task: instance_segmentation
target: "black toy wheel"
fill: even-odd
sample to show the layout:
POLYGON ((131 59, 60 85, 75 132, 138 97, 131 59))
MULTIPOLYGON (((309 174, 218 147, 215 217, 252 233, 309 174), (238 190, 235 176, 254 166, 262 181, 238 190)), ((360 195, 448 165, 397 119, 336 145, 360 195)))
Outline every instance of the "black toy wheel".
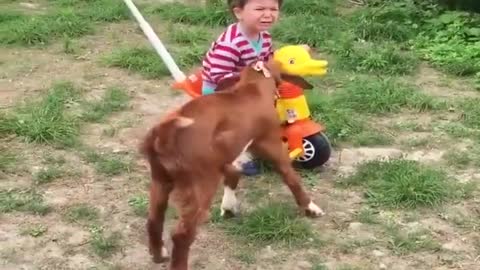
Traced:
POLYGON ((306 169, 312 169, 321 166, 326 163, 329 159, 331 154, 331 145, 326 135, 322 133, 317 133, 304 138, 303 137, 303 142, 304 154, 294 160, 294 164, 299 167, 306 169))

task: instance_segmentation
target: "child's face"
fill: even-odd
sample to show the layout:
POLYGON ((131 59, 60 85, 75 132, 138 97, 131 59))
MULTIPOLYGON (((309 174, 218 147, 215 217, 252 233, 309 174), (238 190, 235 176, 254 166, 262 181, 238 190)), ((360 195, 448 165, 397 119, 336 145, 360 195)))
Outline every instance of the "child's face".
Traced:
POLYGON ((234 12, 237 18, 249 31, 254 32, 259 32, 270 29, 277 20, 279 15, 279 6, 277 0, 249 0, 243 8, 234 8, 234 12))

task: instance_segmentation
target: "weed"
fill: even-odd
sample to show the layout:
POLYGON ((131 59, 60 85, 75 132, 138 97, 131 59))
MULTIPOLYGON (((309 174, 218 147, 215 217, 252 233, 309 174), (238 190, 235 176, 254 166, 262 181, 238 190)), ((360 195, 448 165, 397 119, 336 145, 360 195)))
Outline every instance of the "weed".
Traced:
POLYGON ((423 18, 422 10, 418 9, 412 2, 400 1, 397 3, 392 3, 386 4, 376 7, 371 7, 359 9, 351 15, 351 23, 354 29, 354 32, 357 37, 363 40, 372 41, 379 41, 390 40, 398 42, 405 42, 415 37, 415 36, 419 31, 419 26, 418 24, 423 18))
POLYGON ((130 98, 128 94, 125 90, 117 87, 112 87, 107 89, 101 101, 87 103, 85 111, 82 116, 82 120, 89 122, 100 122, 106 118, 106 117, 114 112, 117 112, 127 108, 128 102, 130 98))
POLYGON ((352 137, 352 141, 354 146, 382 146, 391 145, 394 141, 394 137, 385 133, 381 131, 369 130, 367 130, 355 135, 352 137))
POLYGON ((99 154, 92 151, 87 151, 84 158, 85 158, 87 162, 94 164, 97 172, 106 176, 116 176, 121 174, 125 172, 130 172, 132 164, 119 154, 99 154))
POLYGON ((46 226, 45 225, 37 224, 32 224, 34 225, 30 225, 23 228, 20 233, 22 235, 29 235, 33 237, 39 237, 43 235, 48 230, 46 226))
POLYGON ((56 83, 48 90, 46 95, 39 101, 31 101, 15 109, 15 113, 0 118, 0 134, 15 134, 24 138, 30 142, 52 144, 59 146, 73 146, 77 141, 79 129, 79 124, 76 118, 66 112, 66 105, 74 100, 78 94, 78 90, 70 83, 56 83))
POLYGON ((389 233, 388 247, 392 250, 397 254, 401 255, 405 255, 411 253, 423 251, 436 251, 440 250, 441 246, 429 235, 428 231, 421 231, 405 232, 401 230, 396 226, 389 226, 387 229, 387 233, 389 233))
POLYGON ((384 113, 397 112, 402 108, 416 109, 420 111, 424 110, 441 108, 443 104, 435 101, 433 97, 423 94, 418 90, 412 86, 398 82, 391 78, 373 79, 359 77, 357 80, 347 82, 342 90, 335 93, 334 97, 335 103, 343 107, 352 109, 358 112, 362 112, 379 114, 384 113))
POLYGON ((79 204, 74 204, 68 207, 68 208, 64 214, 66 221, 82 224, 86 224, 97 221, 99 216, 99 214, 98 210, 94 207, 84 203, 77 203, 79 204))
POLYGON ((348 24, 337 17, 318 15, 307 15, 304 14, 300 15, 288 16, 280 20, 278 24, 272 29, 272 35, 282 42, 292 44, 307 44, 313 47, 317 47, 327 51, 328 52, 339 46, 339 42, 343 40, 349 40, 350 36, 348 31, 341 31, 347 29, 348 29, 348 24), (297 27, 300 25, 304 25, 301 27, 297 27))
POLYGON ((238 222, 225 224, 226 231, 230 234, 238 236, 249 241, 261 244, 280 243, 289 245, 305 243, 309 238, 313 238, 314 234, 310 225, 303 220, 297 217, 296 211, 289 206, 279 203, 271 202, 264 206, 260 207, 242 217, 238 222))
POLYGON ((47 167, 42 169, 36 173, 35 173, 34 177, 34 181, 38 184, 44 184, 49 183, 55 180, 56 179, 61 178, 65 173, 60 167, 56 166, 49 166, 47 167))
POLYGON ((462 109, 463 113, 462 122, 468 127, 474 128, 476 129, 480 129, 480 106, 478 106, 479 102, 480 102, 480 98, 471 98, 465 100, 461 103, 459 107, 462 109))
POLYGON ((444 154, 443 157, 449 165, 454 166, 461 169, 464 169, 470 166, 471 166, 475 167, 480 166, 480 149, 475 149, 475 148, 467 150, 461 151, 460 151, 456 149, 452 148, 444 154))
POLYGON ((284 0, 281 10, 283 14, 290 15, 306 15, 304 14, 313 15, 335 15, 335 8, 336 0, 325 0, 327 1, 319 0, 284 0))
POLYGON ((0 172, 8 173, 13 171, 17 162, 18 159, 16 154, 8 149, 8 148, 4 146, 0 146, 0 152, 2 153, 0 156, 0 172))
POLYGON ((386 75, 404 75, 411 74, 415 72, 419 62, 415 55, 407 51, 400 51, 397 44, 386 43, 381 45, 375 44, 370 45, 366 44, 354 44, 337 49, 336 52, 339 58, 337 65, 345 69, 353 71, 386 75))
POLYGON ((237 254, 235 256, 238 260, 248 265, 252 265, 255 264, 256 260, 255 253, 251 251, 253 250, 247 249, 240 249, 242 250, 237 250, 237 254))
POLYGON ((148 210, 149 201, 147 196, 143 195, 140 195, 130 198, 128 201, 129 206, 132 207, 133 210, 136 215, 139 216, 143 217, 147 216, 148 210))
POLYGON ((355 113, 352 109, 337 105, 333 100, 331 96, 323 95, 313 92, 307 92, 306 94, 310 110, 314 119, 322 123, 326 126, 326 132, 334 145, 338 141, 345 140, 361 132, 365 129, 366 123, 365 119, 361 116, 355 113))
POLYGON ((13 189, 9 190, 0 190, 0 213, 8 213, 14 211, 25 212, 42 215, 46 214, 51 210, 49 206, 44 203, 43 196, 34 190, 28 190, 13 189))
POLYGON ((376 216, 374 215, 378 212, 374 210, 374 209, 366 207, 360 210, 357 215, 357 218, 359 222, 367 224, 376 224, 380 221, 378 221, 376 216))
POLYGON ((181 3, 176 2, 174 3, 168 3, 162 4, 155 8, 149 10, 148 13, 160 15, 163 20, 168 20, 173 22, 194 25, 217 26, 225 26, 232 22, 233 17, 225 6, 221 5, 208 5, 201 8, 197 6, 191 6, 181 3))
POLYGON ((65 9, 55 14, 40 15, 34 16, 23 16, 12 19, 0 24, 0 44, 8 45, 9 44, 17 44, 27 46, 34 45, 49 44, 52 39, 63 37, 79 37, 94 31, 89 21, 70 10, 65 9))
POLYGON ((209 33, 208 29, 203 26, 199 26, 176 24, 175 23, 169 25, 168 29, 169 33, 169 39, 176 43, 183 45, 195 45, 209 43, 211 34, 209 33))
POLYGON ((356 174, 343 179, 340 184, 355 185, 362 185, 367 188, 365 195, 370 203, 374 205, 390 208, 414 208, 424 206, 435 206, 448 200, 455 197, 454 191, 455 187, 448 180, 445 172, 422 165, 415 161, 400 159, 393 159, 386 161, 380 161, 376 160, 367 162, 360 165, 356 174))
MULTIPOLYGON (((104 62, 111 67, 118 67, 139 73, 149 79, 157 79, 170 75, 169 71, 153 49, 136 47, 137 48, 122 48, 114 50, 111 54, 104 57, 104 62)), ((198 45, 194 45, 189 47, 178 47, 173 50, 172 54, 180 68, 187 68, 200 63, 208 48, 198 45)))
POLYGON ((92 226, 90 229, 91 237, 90 245, 92 249, 95 254, 102 258, 107 258, 111 256, 120 249, 120 242, 122 238, 121 234, 118 232, 114 232, 107 236, 105 235, 104 228, 96 226, 92 226))
POLYGON ((126 69, 132 71, 138 72, 147 78, 151 79, 160 78, 169 75, 169 71, 158 56, 153 50, 145 48, 120 48, 115 50, 109 55, 104 58, 104 62, 111 67, 118 67, 126 69))
POLYGON ((465 12, 449 11, 428 20, 428 24, 423 30, 421 34, 415 39, 414 44, 415 49, 421 54, 423 58, 431 62, 437 67, 449 73, 462 76, 473 75, 480 71, 480 65, 478 60, 480 59, 480 53, 477 48, 480 41, 480 31, 478 27, 480 20, 478 17, 465 12))

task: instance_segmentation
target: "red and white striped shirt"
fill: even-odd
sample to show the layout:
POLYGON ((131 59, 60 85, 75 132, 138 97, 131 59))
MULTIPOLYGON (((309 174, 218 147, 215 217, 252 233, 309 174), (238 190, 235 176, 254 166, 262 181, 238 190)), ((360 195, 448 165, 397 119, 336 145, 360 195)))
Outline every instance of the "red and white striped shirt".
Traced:
POLYGON ((203 68, 202 77, 204 86, 214 90, 218 82, 227 76, 238 75, 240 69, 258 60, 267 61, 273 52, 271 35, 266 31, 260 33, 261 41, 261 48, 257 54, 256 50, 248 39, 241 30, 238 23, 235 23, 228 26, 227 28, 212 45, 205 57, 203 61, 203 68))

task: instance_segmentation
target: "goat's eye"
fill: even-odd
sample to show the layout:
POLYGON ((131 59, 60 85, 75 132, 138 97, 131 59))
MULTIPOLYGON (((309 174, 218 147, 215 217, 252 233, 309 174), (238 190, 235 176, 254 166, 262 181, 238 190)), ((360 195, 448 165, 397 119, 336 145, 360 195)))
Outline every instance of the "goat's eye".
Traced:
POLYGON ((289 60, 289 64, 293 64, 291 65, 295 64, 295 58, 294 60, 293 58, 289 60))

